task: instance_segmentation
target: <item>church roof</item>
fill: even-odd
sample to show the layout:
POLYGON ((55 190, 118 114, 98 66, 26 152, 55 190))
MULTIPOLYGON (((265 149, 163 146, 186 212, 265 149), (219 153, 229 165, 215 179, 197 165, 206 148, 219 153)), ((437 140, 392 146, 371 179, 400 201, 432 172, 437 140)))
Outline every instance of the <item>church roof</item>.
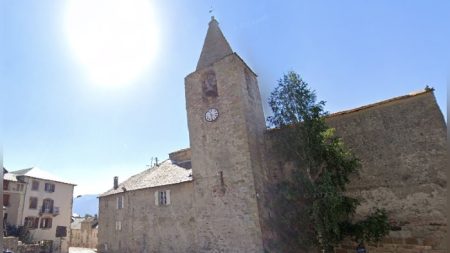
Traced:
MULTIPOLYGON (((332 113, 326 116, 325 115, 326 119, 333 119, 338 118, 342 116, 370 109, 376 108, 408 99, 433 92, 435 90, 432 88, 426 87, 425 89, 420 91, 412 92, 406 95, 395 97, 366 105, 351 109, 332 113)), ((272 128, 270 129, 266 129, 270 132, 281 130, 278 128, 272 128)))
POLYGON ((219 27, 218 23, 213 16, 209 23, 209 27, 205 39, 199 60, 197 64, 196 70, 206 67, 223 58, 228 55, 232 54, 233 52, 230 46, 219 27))
POLYGON ((414 97, 428 93, 432 92, 435 90, 432 88, 426 87, 425 89, 420 91, 412 92, 406 95, 400 96, 385 100, 366 105, 351 109, 333 113, 327 116, 328 117, 334 117, 342 115, 356 112, 367 109, 384 105, 389 103, 396 102, 402 100, 408 99, 414 97))
POLYGON ((142 189, 160 186, 169 185, 192 181, 192 169, 186 169, 174 163, 170 160, 167 160, 146 170, 129 178, 125 181, 120 184, 117 189, 111 189, 104 193, 99 196, 100 197, 121 193, 125 191, 129 191, 142 189))

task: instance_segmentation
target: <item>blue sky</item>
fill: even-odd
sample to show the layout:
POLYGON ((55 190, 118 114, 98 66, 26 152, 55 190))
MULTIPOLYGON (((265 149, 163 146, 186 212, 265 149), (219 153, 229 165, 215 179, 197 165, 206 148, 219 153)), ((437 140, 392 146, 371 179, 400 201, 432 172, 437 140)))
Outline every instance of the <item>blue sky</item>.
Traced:
MULTIPOLYGON (((78 184, 75 194, 102 193, 112 186, 113 176, 119 175, 120 181, 144 169, 152 157, 166 160, 169 152, 189 146, 184 94, 184 77, 195 70, 210 18, 209 10, 211 6, 222 30, 232 47, 258 75, 262 95, 264 102, 282 74, 294 69, 317 91, 319 99, 327 101, 326 109, 331 112, 345 110, 423 89, 427 85, 434 87, 439 106, 446 116, 446 83, 449 72, 450 46, 450 3, 446 1, 361 1, 352 0, 332 1, 277 1, 273 0, 245 1, 157 1, 149 0, 155 26, 159 32, 154 39, 158 41, 157 51, 151 62, 138 77, 128 83, 118 86, 98 85, 88 77, 86 67, 77 60, 69 45, 65 20, 67 13, 67 1, 53 0, 5 0, 0 2, 0 82, 2 86, 1 98, 3 103, 2 134, 4 164, 10 171, 35 166, 78 184)), ((266 116, 269 111, 265 102, 266 116)))

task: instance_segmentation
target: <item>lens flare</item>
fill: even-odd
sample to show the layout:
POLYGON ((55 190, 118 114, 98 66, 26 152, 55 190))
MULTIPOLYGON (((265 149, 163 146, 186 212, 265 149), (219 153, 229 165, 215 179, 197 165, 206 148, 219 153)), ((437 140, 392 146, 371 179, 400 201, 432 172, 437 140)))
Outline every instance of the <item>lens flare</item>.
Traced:
POLYGON ((109 86, 119 86, 132 83, 144 72, 155 58, 158 48, 158 32, 153 11, 149 2, 145 0, 68 0, 65 16, 65 29, 70 49, 90 78, 94 83, 109 86))

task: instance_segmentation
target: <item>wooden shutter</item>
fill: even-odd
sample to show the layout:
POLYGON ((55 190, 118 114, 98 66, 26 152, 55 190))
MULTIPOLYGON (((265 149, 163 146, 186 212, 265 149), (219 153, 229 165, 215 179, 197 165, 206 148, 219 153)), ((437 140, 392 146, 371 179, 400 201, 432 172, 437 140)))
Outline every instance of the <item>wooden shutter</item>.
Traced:
POLYGON ((37 217, 34 218, 33 228, 38 228, 39 222, 39 218, 37 217))
POLYGON ((170 194, 170 190, 166 190, 166 204, 169 205, 170 205, 171 201, 170 194))
POLYGON ((158 206, 159 206, 159 191, 155 191, 154 195, 155 197, 155 205, 158 206))
POLYGON ((3 206, 8 206, 10 205, 9 201, 10 203, 10 195, 8 194, 3 194, 3 206))

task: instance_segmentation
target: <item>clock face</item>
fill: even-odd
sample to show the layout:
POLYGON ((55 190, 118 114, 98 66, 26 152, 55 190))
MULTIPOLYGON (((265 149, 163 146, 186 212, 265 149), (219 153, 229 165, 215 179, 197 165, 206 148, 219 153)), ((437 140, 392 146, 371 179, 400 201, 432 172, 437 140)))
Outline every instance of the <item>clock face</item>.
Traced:
POLYGON ((214 121, 218 118, 219 114, 218 110, 214 108, 210 108, 205 114, 205 117, 206 121, 210 122, 214 121))

